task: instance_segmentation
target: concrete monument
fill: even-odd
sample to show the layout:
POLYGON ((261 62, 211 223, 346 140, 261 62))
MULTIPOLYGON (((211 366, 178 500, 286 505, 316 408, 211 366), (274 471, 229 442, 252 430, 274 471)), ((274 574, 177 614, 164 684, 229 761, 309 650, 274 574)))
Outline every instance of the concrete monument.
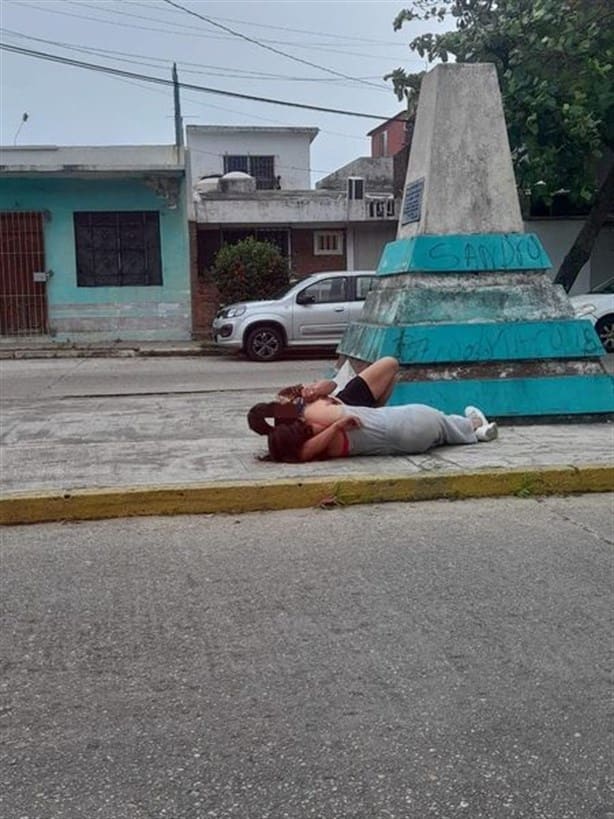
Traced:
POLYGON ((402 363, 402 374, 391 403, 427 402, 447 412, 461 412, 467 403, 477 404, 491 417, 565 416, 614 412, 614 384, 599 361, 604 351, 590 321, 577 319, 563 289, 552 282, 549 259, 537 236, 524 232, 495 67, 490 64, 439 65, 423 78, 396 242, 386 245, 378 267, 378 286, 368 295, 360 321, 349 325, 338 352, 357 369, 384 355, 395 355, 402 363))

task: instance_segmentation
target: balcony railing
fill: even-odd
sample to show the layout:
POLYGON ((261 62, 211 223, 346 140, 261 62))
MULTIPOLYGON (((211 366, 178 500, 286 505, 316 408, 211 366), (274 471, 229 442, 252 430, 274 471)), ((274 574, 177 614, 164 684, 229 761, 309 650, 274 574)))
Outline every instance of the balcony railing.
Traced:
POLYGON ((370 198, 365 201, 366 216, 370 219, 391 219, 396 218, 396 203, 394 198, 390 197, 383 197, 379 198, 370 198))

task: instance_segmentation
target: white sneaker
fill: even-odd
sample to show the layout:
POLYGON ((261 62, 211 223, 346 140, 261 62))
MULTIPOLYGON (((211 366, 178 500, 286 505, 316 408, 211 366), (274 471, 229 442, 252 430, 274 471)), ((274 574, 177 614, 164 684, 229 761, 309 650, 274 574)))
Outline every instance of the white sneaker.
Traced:
POLYGON ((475 430, 475 433, 478 441, 485 442, 495 440, 498 436, 498 427, 496 422, 490 422, 482 425, 475 430))
POLYGON ((479 420, 479 426, 483 426, 488 424, 488 420, 482 411, 476 407, 470 405, 465 408, 464 413, 466 417, 479 420))

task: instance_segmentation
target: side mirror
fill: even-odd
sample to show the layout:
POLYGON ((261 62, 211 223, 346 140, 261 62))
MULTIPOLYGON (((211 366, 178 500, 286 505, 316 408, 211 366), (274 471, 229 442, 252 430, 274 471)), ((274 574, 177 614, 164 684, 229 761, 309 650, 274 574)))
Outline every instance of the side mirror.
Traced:
POLYGON ((305 305, 314 304, 315 300, 314 296, 308 294, 303 291, 297 295, 297 300, 296 298, 297 303, 301 305, 305 305))

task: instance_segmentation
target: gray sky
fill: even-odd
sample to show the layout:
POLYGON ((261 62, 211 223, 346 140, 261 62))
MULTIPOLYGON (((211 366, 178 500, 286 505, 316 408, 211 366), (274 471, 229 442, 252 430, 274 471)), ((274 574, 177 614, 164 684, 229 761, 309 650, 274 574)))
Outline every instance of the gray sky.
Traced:
MULTIPOLYGON (((387 119, 403 108, 382 76, 398 66, 417 72, 426 66, 407 46, 411 38, 423 30, 438 30, 436 26, 407 25, 399 32, 392 31, 392 19, 408 2, 392 0, 294 0, 231 2, 209 2, 205 0, 172 0, 186 9, 206 17, 207 22, 162 0, 0 0, 1 42, 11 45, 169 80, 173 61, 177 62, 180 81, 231 92, 377 115, 387 119)), ((46 144, 83 145, 172 143, 174 139, 172 88, 132 79, 112 77, 99 72, 0 51, 0 144, 46 144)), ((181 96, 184 124, 307 126, 321 129, 312 146, 312 179, 317 179, 357 157, 370 154, 366 133, 380 121, 279 106, 183 89, 181 96)))

